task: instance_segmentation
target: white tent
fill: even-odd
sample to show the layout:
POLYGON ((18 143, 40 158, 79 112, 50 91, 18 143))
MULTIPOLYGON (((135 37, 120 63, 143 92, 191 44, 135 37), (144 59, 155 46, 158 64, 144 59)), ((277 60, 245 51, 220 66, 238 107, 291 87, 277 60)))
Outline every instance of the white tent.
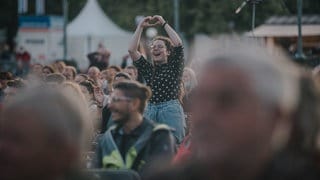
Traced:
POLYGON ((128 45, 133 33, 123 30, 114 23, 106 16, 96 0, 88 0, 85 6, 74 20, 68 24, 67 28, 68 52, 68 57, 76 60, 78 64, 81 69, 86 69, 88 66, 88 60, 86 56, 89 53, 94 51, 98 49, 98 44, 101 43, 110 51, 111 51, 111 55, 109 64, 120 64, 123 56, 127 53, 128 45))

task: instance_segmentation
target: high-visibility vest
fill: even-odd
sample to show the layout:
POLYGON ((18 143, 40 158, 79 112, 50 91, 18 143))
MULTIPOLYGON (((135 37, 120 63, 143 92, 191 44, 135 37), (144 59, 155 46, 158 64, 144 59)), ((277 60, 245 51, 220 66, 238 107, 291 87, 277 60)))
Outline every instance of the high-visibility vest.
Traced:
MULTIPOLYGON (((101 145, 102 161, 102 166, 103 168, 114 169, 131 169, 138 155, 148 143, 153 133, 159 130, 170 130, 172 129, 168 126, 163 124, 156 124, 151 128, 146 128, 146 129, 138 139, 135 144, 131 147, 129 149, 127 153, 126 152, 125 160, 123 159, 119 150, 113 138, 111 131, 117 128, 114 126, 110 127, 106 133, 102 136, 100 141, 101 145)), ((139 163, 138 167, 142 167, 145 163, 142 159, 139 163)))

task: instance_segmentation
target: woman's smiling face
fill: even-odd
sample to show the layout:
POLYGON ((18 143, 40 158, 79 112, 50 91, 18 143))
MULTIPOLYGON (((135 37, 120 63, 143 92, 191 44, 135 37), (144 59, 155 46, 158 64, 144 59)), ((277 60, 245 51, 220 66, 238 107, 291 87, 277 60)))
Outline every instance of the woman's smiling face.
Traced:
POLYGON ((168 59, 168 57, 170 54, 170 53, 167 48, 164 41, 160 40, 154 40, 151 46, 151 50, 152 58, 155 64, 162 64, 167 63, 168 59))

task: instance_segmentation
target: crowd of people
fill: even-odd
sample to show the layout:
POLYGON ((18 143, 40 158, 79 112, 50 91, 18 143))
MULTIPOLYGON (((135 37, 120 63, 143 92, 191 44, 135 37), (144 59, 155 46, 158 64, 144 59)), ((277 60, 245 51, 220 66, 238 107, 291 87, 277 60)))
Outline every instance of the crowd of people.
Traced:
POLYGON ((106 51, 101 44, 98 51, 88 55, 90 66, 86 73, 79 73, 75 67, 66 65, 61 60, 48 65, 32 64, 28 73, 22 78, 6 71, 0 73, 0 180, 15 179, 91 179, 84 172, 96 169, 117 171, 126 170, 131 173, 137 173, 139 178, 148 180, 167 179, 179 179, 183 180, 206 179, 228 180, 233 179, 258 179, 311 180, 320 178, 320 113, 319 115, 320 76, 318 68, 313 71, 297 66, 285 56, 280 53, 272 54, 265 47, 245 42, 231 41, 222 48, 207 55, 207 59, 200 64, 196 72, 190 67, 185 67, 183 44, 179 36, 161 15, 146 17, 140 21, 128 47, 129 55, 134 63, 126 66, 109 65, 107 59, 111 52, 106 51), (139 50, 140 39, 145 28, 151 26, 162 27, 168 37, 158 36, 152 42, 150 48, 151 62, 139 50))

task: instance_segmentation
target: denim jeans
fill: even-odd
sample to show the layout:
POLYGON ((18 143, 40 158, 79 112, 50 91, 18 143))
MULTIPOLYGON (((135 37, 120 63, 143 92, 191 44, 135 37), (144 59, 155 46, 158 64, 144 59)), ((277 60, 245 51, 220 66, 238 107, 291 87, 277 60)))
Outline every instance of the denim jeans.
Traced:
POLYGON ((177 100, 173 100, 165 102, 153 104, 151 103, 148 104, 144 113, 144 116, 148 119, 155 121, 157 123, 161 124, 165 124, 169 126, 174 129, 173 134, 175 137, 178 143, 182 142, 183 139, 185 135, 185 128, 186 126, 184 112, 182 107, 179 101, 177 100))

